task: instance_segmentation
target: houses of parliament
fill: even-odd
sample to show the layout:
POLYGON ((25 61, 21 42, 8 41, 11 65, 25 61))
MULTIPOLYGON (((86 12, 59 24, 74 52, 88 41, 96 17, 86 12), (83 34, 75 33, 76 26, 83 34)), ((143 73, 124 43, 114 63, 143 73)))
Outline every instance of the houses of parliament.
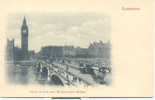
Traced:
POLYGON ((89 47, 87 48, 76 47, 76 49, 73 45, 69 46, 56 46, 52 45, 46 46, 41 47, 41 49, 39 53, 35 53, 34 51, 30 51, 28 48, 29 44, 28 37, 29 39, 29 31, 26 18, 24 17, 21 27, 21 48, 15 46, 14 41, 16 40, 12 39, 11 40, 7 39, 6 54, 7 61, 8 60, 29 60, 29 59, 34 57, 35 55, 39 55, 38 59, 39 58, 44 57, 48 58, 59 57, 67 57, 84 58, 108 58, 109 60, 110 54, 110 48, 111 50, 110 42, 104 43, 102 41, 90 43, 89 47))
POLYGON ((24 16, 23 22, 21 28, 21 48, 17 47, 16 47, 14 43, 15 39, 10 39, 12 40, 8 39, 7 38, 6 53, 6 59, 9 60, 28 60, 30 55, 31 54, 33 53, 34 55, 34 51, 30 51, 29 52, 28 47, 29 42, 28 44, 28 38, 29 32, 27 22, 25 17, 24 16))

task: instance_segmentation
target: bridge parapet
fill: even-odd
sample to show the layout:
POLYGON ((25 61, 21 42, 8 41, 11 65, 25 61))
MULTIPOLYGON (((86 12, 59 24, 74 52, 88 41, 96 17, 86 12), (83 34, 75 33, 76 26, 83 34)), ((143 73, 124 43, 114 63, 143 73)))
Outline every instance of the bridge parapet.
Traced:
POLYGON ((17 64, 23 66, 32 66, 37 62, 33 60, 23 60, 21 61, 14 61, 14 64, 17 65, 17 64))

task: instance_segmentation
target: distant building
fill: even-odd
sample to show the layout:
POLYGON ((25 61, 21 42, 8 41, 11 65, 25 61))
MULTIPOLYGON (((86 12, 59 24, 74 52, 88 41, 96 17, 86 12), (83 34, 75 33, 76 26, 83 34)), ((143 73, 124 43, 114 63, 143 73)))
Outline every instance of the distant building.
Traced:
POLYGON ((104 43, 101 41, 99 42, 97 42, 91 43, 89 47, 87 48, 83 48, 79 47, 75 48, 72 46, 48 46, 42 47, 41 51, 40 52, 41 56, 46 58, 50 57, 54 58, 52 57, 70 57, 85 58, 93 57, 94 58, 109 58, 110 56, 110 42, 104 43))
POLYGON ((45 57, 74 57, 76 55, 76 51, 74 47, 72 46, 44 46, 46 47, 42 47, 40 53, 41 51, 41 55, 45 57))
POLYGON ((40 52, 43 57, 62 57, 63 55, 63 47, 61 46, 44 46, 46 47, 42 47, 40 52))
POLYGON ((76 51, 74 47, 72 46, 63 46, 63 56, 66 57, 74 57, 76 55, 76 51))
POLYGON ((14 39, 11 40, 7 39, 6 53, 6 57, 8 61, 10 61, 21 60, 23 56, 21 48, 17 47, 15 47, 14 43, 14 39))
POLYGON ((94 57, 105 58, 103 57, 107 58, 108 57, 109 59, 110 55, 110 42, 104 43, 101 41, 99 42, 95 42, 91 43, 88 49, 88 54, 90 57, 94 57))
POLYGON ((21 48, 17 47, 15 47, 14 50, 14 60, 16 61, 19 60, 17 61, 22 60, 23 60, 23 53, 21 48))
POLYGON ((28 58, 29 58, 33 59, 35 55, 35 52, 36 51, 32 50, 28 52, 28 58))
POLYGON ((86 58, 89 57, 88 53, 88 49, 87 48, 83 48, 77 47, 76 50, 76 57, 82 58, 86 58))
POLYGON ((14 56, 15 58, 14 53, 14 39, 11 40, 7 39, 6 52, 6 59, 10 61, 14 61, 14 56))

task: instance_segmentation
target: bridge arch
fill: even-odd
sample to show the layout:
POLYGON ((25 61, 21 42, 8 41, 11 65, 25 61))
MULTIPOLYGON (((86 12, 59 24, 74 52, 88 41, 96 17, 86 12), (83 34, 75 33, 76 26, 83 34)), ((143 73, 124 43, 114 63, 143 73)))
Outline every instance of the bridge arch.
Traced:
POLYGON ((59 76, 55 74, 54 74, 50 76, 50 83, 51 85, 55 85, 64 86, 64 84, 62 80, 61 81, 61 77, 60 79, 59 76))

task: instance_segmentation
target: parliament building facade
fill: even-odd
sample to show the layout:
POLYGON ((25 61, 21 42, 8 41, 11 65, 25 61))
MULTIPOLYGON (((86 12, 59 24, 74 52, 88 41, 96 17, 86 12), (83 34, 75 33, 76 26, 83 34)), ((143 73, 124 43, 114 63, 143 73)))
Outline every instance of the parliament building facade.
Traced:
POLYGON ((29 32, 27 22, 25 17, 24 16, 23 22, 21 28, 21 48, 15 46, 14 41, 16 40, 12 39, 13 40, 7 39, 6 54, 6 59, 9 60, 28 60, 29 58, 29 53, 32 52, 28 50, 28 36, 29 32))
MULTIPOLYGON (((94 42, 90 44, 88 48, 84 48, 71 46, 54 46, 52 45, 41 47, 39 54, 40 57, 46 57, 50 58, 57 57, 67 57, 84 58, 108 58, 110 57, 110 53, 111 47, 110 42, 104 43, 101 41, 97 42, 94 42)), ((7 44, 6 48, 7 52, 6 54, 7 60, 27 60, 31 58, 31 57, 35 55, 35 52, 33 51, 29 51, 28 48, 29 40, 28 42, 29 31, 26 19, 24 16, 23 22, 21 28, 21 48, 15 46, 14 41, 16 40, 12 39, 12 40, 7 39, 7 44)))

